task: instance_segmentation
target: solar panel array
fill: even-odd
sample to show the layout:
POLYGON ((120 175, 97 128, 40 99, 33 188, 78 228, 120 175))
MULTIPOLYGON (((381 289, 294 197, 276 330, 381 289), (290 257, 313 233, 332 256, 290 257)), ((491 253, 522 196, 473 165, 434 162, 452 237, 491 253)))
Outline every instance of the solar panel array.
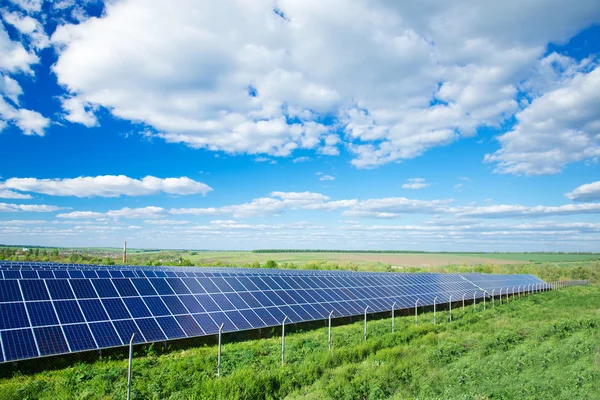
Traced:
POLYGON ((13 263, 0 261, 0 363, 84 351, 103 349, 127 345, 134 332, 138 344, 216 334, 222 323, 224 332, 240 331, 280 325, 286 315, 291 323, 324 320, 333 310, 333 317, 361 316, 367 307, 369 313, 412 308, 419 299, 419 306, 447 303, 452 295, 455 301, 465 294, 470 298, 488 296, 492 291, 533 284, 548 285, 533 275, 363 273, 347 271, 317 271, 261 269, 71 265, 47 263, 13 263))

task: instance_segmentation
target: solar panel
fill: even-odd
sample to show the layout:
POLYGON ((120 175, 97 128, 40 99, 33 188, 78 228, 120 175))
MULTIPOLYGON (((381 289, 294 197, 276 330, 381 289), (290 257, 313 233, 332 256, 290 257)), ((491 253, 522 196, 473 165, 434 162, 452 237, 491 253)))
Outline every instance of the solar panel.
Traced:
POLYGON ((291 322, 304 322, 326 319, 332 310, 334 317, 362 315, 367 306, 370 313, 389 311, 394 303, 396 309, 413 308, 419 299, 419 306, 432 305, 436 296, 438 304, 447 302, 451 294, 456 301, 462 296, 481 298, 496 290, 535 284, 547 285, 543 281, 531 275, 364 273, 348 271, 315 271, 259 269, 72 265, 47 263, 0 262, 0 362, 4 362, 126 345, 134 332, 136 344, 216 334, 222 323, 226 332, 277 326, 287 316, 291 322))

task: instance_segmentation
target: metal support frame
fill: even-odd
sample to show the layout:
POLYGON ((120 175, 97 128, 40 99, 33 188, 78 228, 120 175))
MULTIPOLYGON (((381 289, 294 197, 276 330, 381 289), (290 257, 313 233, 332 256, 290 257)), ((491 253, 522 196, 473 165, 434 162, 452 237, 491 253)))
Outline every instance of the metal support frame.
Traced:
POLYGON ((434 325, 435 325, 437 321, 436 318, 436 305, 438 296, 437 298, 437 295, 434 299, 434 305, 433 303, 434 309, 434 325))
POLYGON ((395 327, 395 307, 397 303, 398 302, 394 302, 392 305, 392 333, 394 333, 395 327))
POLYGON ((520 300, 521 296, 521 286, 518 286, 518 297, 520 300))
POLYGON ((485 312, 486 309, 486 292, 483 292, 483 308, 485 312))
POLYGON ((464 293, 462 299, 462 312, 464 316, 465 310, 465 299, 466 293, 464 293))
POLYGON ((508 305, 509 301, 509 290, 507 287, 506 292, 506 302, 508 305))
POLYGON ((474 302, 473 303, 473 308, 475 312, 476 310, 476 297, 477 291, 475 291, 473 297, 474 302))
POLYGON ((500 304, 501 306, 502 304, 502 288, 500 288, 499 298, 500 304))
POLYGON ((224 323, 223 323, 219 326, 218 337, 218 361, 217 376, 220 377, 221 363, 221 356, 222 336, 222 332, 224 325, 224 323))
POLYGON ((450 295, 449 300, 449 322, 452 322, 452 297, 454 296, 450 295))
POLYGON ((417 299, 415 303, 415 325, 418 325, 418 303, 420 300, 421 299, 417 299))
POLYGON ((495 289, 493 289, 492 292, 491 296, 492 300, 492 307, 496 306, 495 305, 495 289))
POLYGON ((364 339, 365 343, 367 339, 367 311, 369 308, 369 306, 367 306, 364 311, 364 339))
POLYGON ((127 400, 130 400, 131 396, 131 388, 132 372, 132 368, 133 346, 133 341, 135 336, 135 332, 134 332, 131 337, 129 344, 129 352, 128 369, 128 373, 127 394, 127 400))
POLYGON ((285 355, 285 323, 289 318, 286 316, 284 316, 284 318, 282 322, 282 350, 281 363, 282 367, 284 365, 285 355))
POLYGON ((512 297, 514 301, 515 295, 515 290, 516 286, 513 286, 512 291, 512 297))

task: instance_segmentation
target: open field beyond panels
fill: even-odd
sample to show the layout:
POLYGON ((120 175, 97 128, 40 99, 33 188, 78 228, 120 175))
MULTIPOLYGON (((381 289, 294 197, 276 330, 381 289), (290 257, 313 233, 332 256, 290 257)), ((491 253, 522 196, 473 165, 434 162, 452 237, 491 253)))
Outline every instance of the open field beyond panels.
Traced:
MULTIPOLYGON (((409 398, 434 399, 600 399, 600 286, 586 286, 536 294, 492 307, 489 303, 486 311, 467 306, 464 316, 460 308, 453 309, 453 322, 448 322, 449 311, 438 312, 438 325, 432 323, 432 313, 421 314, 419 326, 415 326, 414 316, 396 317, 396 333, 391 333, 389 318, 368 321, 368 340, 363 342, 363 321, 333 327, 333 352, 327 351, 327 328, 299 331, 290 326, 286 342, 286 366, 280 367, 281 345, 278 328, 265 333, 269 338, 255 339, 224 335, 222 377, 216 378, 217 350, 214 344, 199 340, 198 345, 184 348, 137 348, 133 364, 133 399, 362 399, 409 398)), ((125 399, 127 363, 124 353, 111 359, 72 365, 56 359, 56 369, 37 373, 8 367, 0 370, 0 398, 5 400, 28 399, 125 399)))

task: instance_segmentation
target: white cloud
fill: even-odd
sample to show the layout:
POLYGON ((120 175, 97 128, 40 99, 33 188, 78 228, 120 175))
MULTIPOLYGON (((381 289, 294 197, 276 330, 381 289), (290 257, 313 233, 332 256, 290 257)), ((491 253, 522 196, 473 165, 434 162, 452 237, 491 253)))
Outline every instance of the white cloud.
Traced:
POLYGON ((32 197, 31 195, 25 194, 20 193, 9 190, 5 190, 1 189, 2 188, 2 184, 0 183, 0 198, 9 199, 31 199, 32 197))
POLYGON ((293 163, 298 163, 307 162, 311 160, 311 158, 306 156, 301 156, 303 157, 298 157, 293 159, 293 163))
POLYGON ((35 13, 41 11, 43 0, 9 0, 9 1, 18 6, 24 10, 30 13, 35 13))
POLYGON ((62 100, 62 107, 66 112, 65 119, 73 123, 79 123, 87 127, 92 127, 98 125, 97 119, 93 111, 93 107, 89 104, 84 103, 80 98, 76 97, 68 97, 62 100))
POLYGON ((402 188, 407 189, 414 189, 412 190, 421 189, 429 186, 430 184, 425 181, 425 179, 421 178, 410 178, 412 179, 408 179, 406 183, 402 185, 402 188))
POLYGON ((37 112, 25 109, 18 109, 9 104, 0 96, 0 116, 3 120, 11 122, 18 126, 22 130, 25 135, 35 135, 44 136, 44 130, 50 125, 50 121, 37 112))
POLYGON ((38 63, 39 59, 33 52, 28 52, 21 43, 17 42, 11 41, 3 25, 0 22, 0 71, 13 72, 22 72, 26 74, 33 74, 30 65, 38 63))
POLYGON ((278 163, 274 160, 267 157, 263 157, 262 156, 254 158, 254 161, 260 163, 267 162, 270 164, 274 164, 278 163))
POLYGON ((30 205, 18 204, 4 203, 0 203, 0 212, 51 212, 61 210, 62 208, 57 206, 45 205, 30 205))
POLYGON ((459 183, 455 185, 454 184, 454 189, 459 189, 463 187, 463 183, 459 183))
POLYGON ((14 104, 19 104, 19 97, 22 93, 22 89, 16 80, 13 79, 6 75, 0 75, 0 93, 11 100, 14 104))
POLYGON ((335 180, 335 177, 330 175, 323 175, 318 179, 321 181, 331 181, 335 180))
POLYGON ((111 175, 105 176, 52 179, 20 178, 11 178, 0 184, 6 188, 26 192, 32 192, 56 196, 97 197, 118 197, 122 195, 131 196, 139 196, 156 194, 161 192, 176 195, 206 194, 213 190, 207 185, 185 177, 160 179, 152 176, 147 176, 139 180, 122 175, 115 176, 111 175))
POLYGON ((153 225, 174 226, 181 225, 185 225, 189 224, 189 221, 181 220, 145 220, 144 223, 146 224, 153 225))
POLYGON ((460 216, 487 218, 532 217, 530 218, 557 216, 572 215, 595 214, 600 213, 600 203, 590 203, 586 204, 570 204, 559 206, 541 206, 501 205, 494 205, 478 207, 456 207, 448 209, 447 212, 453 213, 460 216))
MULTIPOLYGON (((322 154, 338 154, 341 143, 356 156, 352 163, 362 169, 419 156, 428 150, 474 135, 479 126, 497 127, 520 109, 516 99, 522 86, 536 95, 551 88, 554 77, 539 65, 549 42, 562 43, 600 18, 596 0, 580 0, 576 5, 559 0, 505 1, 490 5, 472 1, 450 2, 436 0, 422 4, 383 1, 363 2, 336 0, 326 2, 282 0, 276 5, 286 16, 285 20, 273 12, 271 0, 203 2, 187 0, 125 0, 106 3, 104 16, 77 24, 60 26, 51 38, 61 52, 54 68, 59 83, 66 87, 77 103, 90 106, 83 118, 73 117, 73 121, 91 124, 94 119, 88 112, 94 107, 103 107, 119 118, 147 124, 151 133, 168 141, 217 151, 288 156, 297 149, 313 149, 322 154)), ((488 160, 500 163, 500 170, 522 170, 508 149, 488 160)), ((508 146, 509 137, 504 137, 503 148, 508 146)), ((64 106, 70 116, 69 103, 64 106)))
POLYGON ((496 153, 485 155, 485 161, 497 164, 495 171, 501 173, 532 175, 546 175, 558 173, 567 164, 600 156, 600 83, 600 67, 596 67, 590 72, 579 72, 561 86, 533 100, 530 106, 516 114, 517 122, 513 130, 497 137, 502 147, 496 153))
POLYGON ((573 190, 572 192, 566 193, 566 197, 574 201, 579 201, 583 202, 590 201, 600 201, 600 181, 596 181, 591 183, 582 185, 573 190))
POLYGON ((78 211, 68 213, 58 214, 57 218, 74 219, 99 219, 112 218, 116 219, 121 218, 137 219, 152 218, 158 218, 166 212, 162 207, 148 206, 147 207, 135 208, 130 208, 126 207, 118 210, 110 210, 106 212, 78 211))
POLYGON ((28 38, 32 46, 38 50, 49 46, 50 44, 49 39, 45 33, 42 24, 37 20, 29 16, 16 12, 9 13, 9 12, 3 10, 2 15, 3 20, 17 29, 20 33, 28 38))
POLYGON ((342 216, 353 217, 361 217, 382 218, 386 219, 391 218, 399 218, 403 214, 426 213, 426 214, 443 212, 453 200, 419 200, 404 198, 384 198, 380 199, 370 199, 358 202, 357 204, 348 210, 342 212, 342 216))

